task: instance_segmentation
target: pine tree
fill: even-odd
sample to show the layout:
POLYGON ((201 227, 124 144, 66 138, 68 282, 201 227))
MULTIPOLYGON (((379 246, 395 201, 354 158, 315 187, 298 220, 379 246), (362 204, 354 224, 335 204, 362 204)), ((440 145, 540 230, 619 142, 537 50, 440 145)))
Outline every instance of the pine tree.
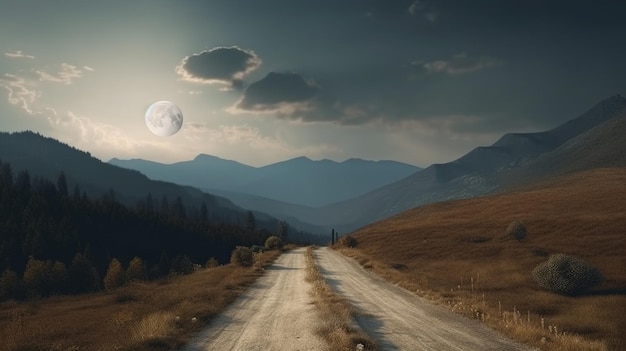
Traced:
POLYGON ((57 191, 61 197, 67 197, 68 195, 68 188, 66 179, 65 175, 63 171, 62 170, 58 177, 57 182, 57 191))
POLYGON ((17 273, 9 268, 6 268, 2 273, 0 277, 0 301, 12 298, 16 298, 18 294, 19 282, 17 273))
POLYGON ((26 290, 27 295, 31 297, 47 295, 43 288, 46 286, 47 273, 46 264, 42 261, 38 260, 31 256, 30 256, 25 269, 23 276, 23 283, 26 290))
POLYGON ((106 274, 104 280, 104 286, 107 291, 113 290, 124 285, 125 281, 125 274, 124 269, 120 261, 114 258, 113 258, 110 263, 106 274))
POLYGON ((77 293, 88 292, 98 290, 100 280, 97 271, 91 262, 84 255, 78 252, 73 259, 69 270, 70 280, 70 288, 72 292, 77 293))
POLYGON ((126 280, 130 282, 133 281, 141 281, 146 280, 147 276, 146 275, 146 270, 143 262, 141 258, 135 256, 130 262, 128 268, 126 272, 126 280))

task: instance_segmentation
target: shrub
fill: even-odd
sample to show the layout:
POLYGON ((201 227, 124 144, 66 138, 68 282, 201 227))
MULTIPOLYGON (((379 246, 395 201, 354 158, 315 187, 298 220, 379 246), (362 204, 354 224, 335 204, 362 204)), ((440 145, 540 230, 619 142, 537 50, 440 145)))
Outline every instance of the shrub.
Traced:
POLYGON ((219 266, 219 262, 218 261, 215 257, 210 257, 205 265, 205 268, 214 268, 219 266))
POLYGON ((357 246, 358 243, 356 239, 353 237, 349 235, 345 235, 338 240, 338 243, 340 246, 353 248, 357 246))
POLYGON ((271 250, 276 249, 280 249, 282 248, 284 244, 282 240, 277 236, 269 236, 265 242, 265 246, 266 248, 271 250))
POLYGON ((541 287, 550 291, 570 296, 577 295, 601 283, 603 279, 602 275, 598 270, 581 259, 573 256, 562 254, 556 254, 550 256, 547 261, 543 262, 536 266, 532 273, 533 277, 541 287))
POLYGON ((231 255, 231 263, 245 267, 251 267, 254 261, 254 256, 252 251, 250 248, 242 246, 237 246, 233 251, 231 255))
POLYGON ((527 231, 526 226, 522 223, 517 221, 513 221, 515 222, 510 223, 505 232, 505 237, 511 237, 516 240, 521 242, 526 236, 527 235, 527 231))

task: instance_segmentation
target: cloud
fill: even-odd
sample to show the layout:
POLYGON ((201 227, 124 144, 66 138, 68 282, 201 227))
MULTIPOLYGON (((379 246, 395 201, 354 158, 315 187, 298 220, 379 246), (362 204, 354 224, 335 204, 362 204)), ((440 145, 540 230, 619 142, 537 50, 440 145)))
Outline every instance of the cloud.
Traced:
POLYGON ((434 7, 430 2, 423 0, 416 0, 411 3, 408 9, 408 11, 411 16, 418 16, 430 23, 434 23, 438 20, 439 16, 437 11, 435 11, 434 7))
POLYGON ((191 82, 222 85, 228 88, 240 89, 243 85, 243 77, 258 68, 261 64, 261 60, 253 51, 241 49, 236 46, 231 47, 218 47, 185 57, 176 68, 176 72, 181 75, 183 80, 191 82))
MULTIPOLYGON (((60 71, 56 73, 49 73, 45 71, 41 70, 36 70, 40 81, 47 81, 61 83, 67 85, 72 84, 74 79, 82 77, 83 71, 77 67, 73 65, 66 63, 62 63, 60 71)), ((83 68, 89 71, 93 71, 93 69, 89 67, 83 68)))
POLYGON ((32 116, 37 113, 32 109, 32 105, 39 96, 41 96, 41 92, 35 89, 35 85, 33 82, 29 81, 22 77, 11 74, 4 74, 4 78, 0 78, 0 86, 4 87, 8 92, 8 101, 10 104, 18 106, 32 116))
POLYGON ((290 117, 300 112, 312 110, 316 97, 318 97, 320 90, 318 86, 314 83, 306 80, 301 76, 295 73, 281 73, 271 72, 267 76, 260 80, 251 84, 246 89, 242 98, 229 111, 234 113, 243 112, 276 113, 282 116, 286 116, 290 117))
POLYGON ((34 59, 35 57, 35 56, 24 53, 20 50, 16 50, 18 51, 13 51, 5 52, 4 55, 11 58, 21 58, 34 59))
POLYGON ((417 61, 413 62, 414 65, 421 65, 427 73, 445 73, 451 75, 456 75, 472 73, 487 68, 501 65, 504 63, 500 60, 485 56, 476 58, 468 56, 467 53, 460 53, 455 55, 450 60, 437 60, 429 62, 417 61))

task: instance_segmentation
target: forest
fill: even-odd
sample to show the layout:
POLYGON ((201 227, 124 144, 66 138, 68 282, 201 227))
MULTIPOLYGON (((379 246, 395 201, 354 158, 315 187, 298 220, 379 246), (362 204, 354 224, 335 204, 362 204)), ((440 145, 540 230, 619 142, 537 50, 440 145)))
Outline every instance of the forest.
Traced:
POLYGON ((139 270, 136 279, 154 279, 171 274, 186 274, 209 262, 227 263, 232 250, 237 246, 262 245, 270 235, 287 236, 288 224, 282 220, 274 233, 256 226, 254 213, 248 211, 245 223, 229 222, 212 218, 210 205, 203 203, 198 207, 186 207, 180 197, 153 199, 150 193, 133 207, 117 202, 114 189, 99 197, 89 197, 76 185, 70 190, 65 175, 62 171, 55 181, 31 176, 26 169, 14 174, 10 164, 0 161, 0 273, 0 300, 42 297, 59 294, 75 294, 101 290, 105 287, 103 281, 112 262, 120 262, 123 266, 139 270))

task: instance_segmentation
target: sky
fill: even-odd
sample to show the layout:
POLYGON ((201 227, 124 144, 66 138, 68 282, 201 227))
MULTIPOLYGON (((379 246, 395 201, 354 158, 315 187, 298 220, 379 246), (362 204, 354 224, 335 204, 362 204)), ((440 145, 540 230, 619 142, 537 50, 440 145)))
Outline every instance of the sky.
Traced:
POLYGON ((166 163, 189 160, 202 153, 259 166, 300 156, 341 161, 351 158, 395 160, 421 166, 452 161, 476 147, 490 145, 505 133, 545 131, 581 114, 601 100, 617 94, 626 95, 626 2, 619 0, 580 1, 542 0, 197 0, 150 0, 68 1, 0 0, 0 132, 31 130, 86 151, 102 160, 139 158, 166 163), (180 132, 168 138, 151 134, 143 118, 150 104, 162 100, 172 101, 183 111, 184 121, 180 132))

